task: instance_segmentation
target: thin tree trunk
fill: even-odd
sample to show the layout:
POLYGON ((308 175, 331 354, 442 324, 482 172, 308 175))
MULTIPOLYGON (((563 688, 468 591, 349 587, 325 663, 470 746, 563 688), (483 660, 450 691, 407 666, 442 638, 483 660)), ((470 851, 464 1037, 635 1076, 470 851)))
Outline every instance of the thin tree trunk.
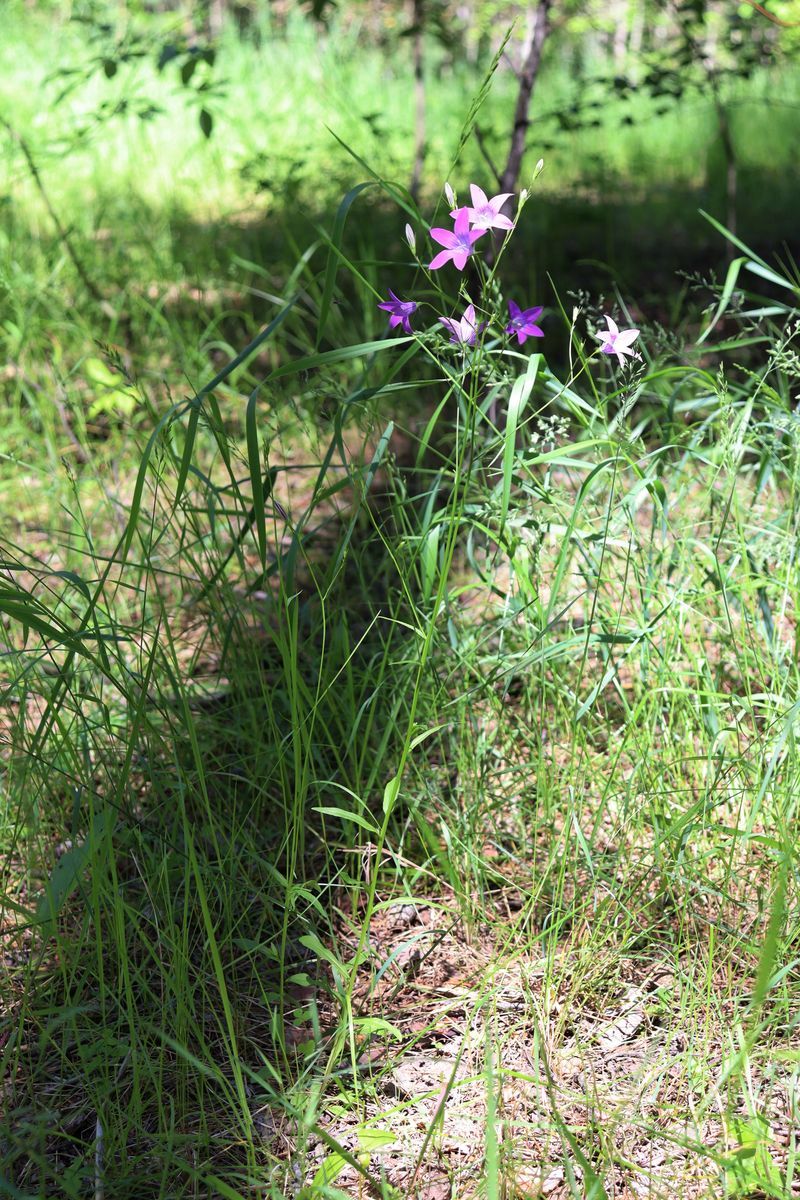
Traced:
POLYGON ((501 192, 514 192, 518 183, 525 147, 527 131, 530 124, 529 108, 540 66, 543 47, 550 27, 550 12, 553 0, 539 0, 520 77, 509 155, 501 177, 501 192))
MULTIPOLYGON (((715 82, 714 91, 714 100, 725 165, 726 224, 730 233, 737 235, 737 213, 738 167, 735 147, 731 130, 728 111, 720 95, 718 86, 715 82)), ((727 257, 732 260, 734 254, 734 245, 726 240, 727 257)))
POLYGON ((424 74, 424 0, 413 0, 412 19, 414 27, 413 44, 414 87, 415 99, 414 162, 409 192, 416 203, 418 197, 425 157, 426 117, 426 104, 424 74))

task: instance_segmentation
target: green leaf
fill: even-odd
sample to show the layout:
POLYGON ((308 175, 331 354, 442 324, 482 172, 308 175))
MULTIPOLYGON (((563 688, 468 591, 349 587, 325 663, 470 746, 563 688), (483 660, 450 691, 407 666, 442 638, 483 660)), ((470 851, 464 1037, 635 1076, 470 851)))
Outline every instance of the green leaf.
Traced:
POLYGON ((383 1018, 374 1017, 354 1018, 354 1026, 361 1035, 368 1036, 375 1034, 388 1036, 395 1040, 402 1040, 404 1035, 400 1029, 383 1018))
POLYGON ((726 1120, 726 1127, 729 1137, 738 1143, 737 1147, 723 1158, 726 1169, 726 1194, 730 1197, 747 1197, 764 1196, 779 1200, 786 1195, 786 1182, 770 1151, 772 1132, 768 1122, 761 1116, 754 1114, 746 1118, 735 1117, 726 1120))
POLYGON ((756 1011, 760 1009, 764 1002, 772 984, 773 969, 778 956, 780 935, 787 915, 786 904, 786 895, 788 875, 788 861, 785 855, 781 861, 774 893, 771 901, 769 918, 759 960, 757 974, 750 1004, 756 1011))
POLYGON ((500 516, 500 530, 504 528, 509 508, 516 444, 516 436, 521 414, 529 398, 535 383, 541 358, 541 354, 532 354, 528 361, 525 374, 517 378, 512 388, 508 404, 504 441, 502 490, 500 516))
POLYGON ((190 57, 182 65, 180 73, 181 81, 184 86, 188 86, 195 71, 199 60, 195 57, 190 57))
POLYGON ((274 380, 325 366, 390 350, 394 351, 400 346, 415 339, 407 337, 395 337, 395 338, 370 341, 299 358, 288 362, 272 371, 268 379, 274 380))
POLYGON ((264 489, 261 472, 261 460, 256 421, 256 405, 260 385, 254 389, 249 398, 246 410, 245 422, 248 464, 252 490, 254 520, 256 528, 259 552, 262 568, 266 569, 267 541, 264 489))
POLYGON ((301 936, 298 940, 304 946, 310 950, 320 959, 328 963, 338 975, 344 976, 344 966, 337 958, 329 948, 325 946, 315 934, 310 933, 301 936))
POLYGON ((199 125, 202 132, 206 139, 210 138, 213 128, 213 116, 206 108, 202 108, 199 113, 199 125))
POLYGON ((333 806, 315 806, 312 810, 321 814, 333 816, 343 820, 353 822, 372 834, 377 835, 379 831, 375 823, 360 814, 333 806))
POLYGON ((69 897, 77 886, 83 872, 89 865, 93 851, 113 822, 113 812, 109 810, 95 816, 92 832, 85 842, 73 847, 62 855, 55 865, 38 904, 36 914, 36 922, 44 926, 45 937, 53 933, 53 926, 69 897))
POLYGON ((369 1153, 385 1146, 390 1145, 396 1141, 396 1135, 389 1130, 379 1127, 363 1126, 356 1130, 360 1149, 369 1153))
POLYGON ((328 258, 319 315, 315 347, 318 348, 322 340, 332 301, 341 254, 340 248, 343 240, 344 229, 350 208, 357 197, 366 189, 374 185, 368 181, 357 185, 346 194, 338 208, 329 245, 328 258))
POLYGON ((741 268, 748 260, 744 257, 738 257, 731 262, 728 269, 725 282, 716 310, 708 325, 696 341, 698 345, 704 342, 717 324, 728 305, 733 294, 741 268))
POLYGON ((347 1165, 347 1160, 337 1152, 333 1152, 326 1157, 312 1179, 312 1195, 313 1189, 327 1187, 339 1176, 347 1165))
POLYGON ((422 543, 421 552, 422 590, 425 603, 430 601, 438 572, 438 561, 439 541, 441 530, 441 525, 435 525, 425 536, 422 543))
POLYGON ((388 816, 393 809, 399 793, 401 781, 401 775, 396 775, 386 784, 383 797, 383 813, 388 816))

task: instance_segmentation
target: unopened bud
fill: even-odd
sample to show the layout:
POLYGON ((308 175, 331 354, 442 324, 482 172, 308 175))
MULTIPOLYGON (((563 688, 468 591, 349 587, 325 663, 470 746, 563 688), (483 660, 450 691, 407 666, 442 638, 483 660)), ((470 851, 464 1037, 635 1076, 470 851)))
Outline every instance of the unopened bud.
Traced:
POLYGON ((580 313, 579 307, 573 305, 572 316, 572 320, 573 326, 577 321, 578 317, 580 313))
POLYGON ((544 159, 540 158, 537 162, 534 171, 534 178, 538 177, 544 168, 544 159))
POLYGON ((405 233, 406 239, 411 250, 415 253, 416 245, 416 240, 414 230, 408 222, 405 226, 405 233))
POLYGON ((451 186, 448 181, 444 186, 444 192, 449 205, 453 208, 457 207, 456 200, 456 196, 451 186))

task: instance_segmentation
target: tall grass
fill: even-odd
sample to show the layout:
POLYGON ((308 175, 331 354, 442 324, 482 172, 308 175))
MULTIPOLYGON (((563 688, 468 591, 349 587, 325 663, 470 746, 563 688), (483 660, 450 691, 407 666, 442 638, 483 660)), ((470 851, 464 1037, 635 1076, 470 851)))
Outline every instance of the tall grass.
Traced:
MULTIPOLYGON (((654 328, 642 330, 643 368, 631 377, 588 355, 598 314, 587 304, 577 318, 553 296, 544 347, 567 347, 564 373, 489 336, 469 363, 441 343, 435 314, 457 303, 416 274, 426 305, 412 340, 387 338, 374 313, 390 268, 360 240, 358 196, 348 224, 334 223, 283 281, 250 264, 267 316, 260 333, 220 296, 195 344, 196 319, 128 289, 129 350, 94 345, 92 318, 53 307, 60 261, 37 293, 13 279, 15 360, 2 501, 3 777, 2 1189, 11 1196, 413 1195, 447 1182, 453 1195, 622 1195, 791 1195, 796 1187, 797 1055, 797 563, 797 280, 743 249, 706 339, 678 350, 654 328), (60 332, 50 313, 83 354, 79 366, 59 358, 60 332), (758 297, 768 271, 780 300, 758 297)), ((487 318, 501 297, 485 290, 487 318)))

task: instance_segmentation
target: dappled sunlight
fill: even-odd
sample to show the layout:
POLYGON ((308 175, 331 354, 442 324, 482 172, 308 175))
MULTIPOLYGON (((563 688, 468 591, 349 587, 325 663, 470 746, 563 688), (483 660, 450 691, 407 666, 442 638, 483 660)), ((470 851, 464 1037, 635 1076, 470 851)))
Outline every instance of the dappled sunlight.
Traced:
POLYGON ((0 47, 0 870, 0 1178, 11 1196, 373 1198, 377 1200, 623 1200, 797 1195, 798 1102, 797 854, 800 571, 800 326, 794 119, 800 85, 800 6, 627 2, 614 8, 440 0, 116 5, 10 0, 0 47))

